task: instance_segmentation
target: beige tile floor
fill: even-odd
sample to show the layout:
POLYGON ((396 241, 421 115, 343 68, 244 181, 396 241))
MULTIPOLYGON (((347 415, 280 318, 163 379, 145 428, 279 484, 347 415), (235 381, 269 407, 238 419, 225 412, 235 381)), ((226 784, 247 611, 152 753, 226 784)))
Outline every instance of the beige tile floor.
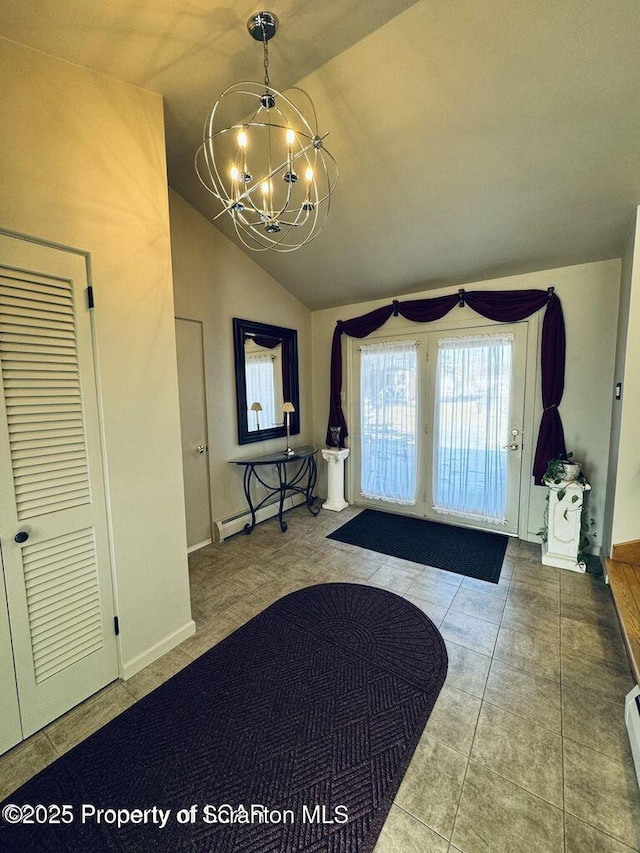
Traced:
POLYGON ((11 791, 282 595, 315 582, 346 581, 378 585, 405 596, 426 612, 443 633, 449 653, 448 677, 385 825, 375 853, 481 853, 548 853, 619 853, 640 849, 640 797, 623 722, 623 698, 632 683, 608 590, 602 580, 541 566, 538 547, 511 539, 498 586, 332 541, 324 537, 358 511, 352 508, 338 514, 323 511, 316 519, 300 508, 288 513, 289 531, 283 535, 274 521, 261 524, 249 538, 242 535, 194 553, 190 559, 193 611, 198 627, 196 635, 127 682, 115 683, 0 758, 0 798, 11 791))

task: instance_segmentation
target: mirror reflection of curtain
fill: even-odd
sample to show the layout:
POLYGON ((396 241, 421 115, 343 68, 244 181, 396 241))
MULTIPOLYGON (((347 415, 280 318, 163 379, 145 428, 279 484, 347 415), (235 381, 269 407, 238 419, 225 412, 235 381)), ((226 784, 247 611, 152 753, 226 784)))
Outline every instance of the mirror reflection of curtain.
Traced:
POLYGON ((504 523, 507 497, 507 450, 503 447, 508 440, 513 333, 498 334, 442 339, 438 341, 433 468, 434 508, 437 512, 458 515, 478 520, 504 523))
POLYGON ((399 341, 361 346, 361 487, 363 496, 399 504, 411 505, 416 503, 417 458, 416 453, 416 392, 417 358, 415 341, 399 341))
POLYGON ((245 355, 247 403, 248 411, 248 427, 250 432, 257 430, 258 420, 261 429, 271 428, 276 425, 275 380, 274 369, 274 356, 267 353, 255 353, 245 355), (251 405, 258 401, 263 409, 259 412, 251 411, 251 405))

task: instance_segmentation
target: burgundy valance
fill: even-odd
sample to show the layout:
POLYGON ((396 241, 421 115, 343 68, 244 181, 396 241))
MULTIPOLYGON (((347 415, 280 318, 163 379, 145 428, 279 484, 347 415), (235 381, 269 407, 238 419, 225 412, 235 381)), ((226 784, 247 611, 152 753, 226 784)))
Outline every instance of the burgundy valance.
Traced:
MULTIPOLYGON (((561 303, 553 288, 546 290, 493 291, 459 291, 455 294, 427 299, 397 301, 350 320, 337 322, 332 341, 331 360, 329 426, 341 426, 340 443, 344 447, 344 439, 349 435, 341 403, 342 381, 342 356, 341 339, 343 334, 358 338, 364 338, 380 327, 392 316, 401 316, 414 322, 431 322, 440 319, 456 306, 467 305, 480 315, 498 322, 513 322, 520 321, 546 307, 543 323, 541 350, 542 400, 543 408, 533 468, 535 483, 542 486, 542 476, 550 459, 565 455, 566 449, 563 428, 558 408, 562 398, 564 383, 566 343, 564 321, 561 303)), ((327 429, 327 444, 331 443, 332 435, 327 429)))

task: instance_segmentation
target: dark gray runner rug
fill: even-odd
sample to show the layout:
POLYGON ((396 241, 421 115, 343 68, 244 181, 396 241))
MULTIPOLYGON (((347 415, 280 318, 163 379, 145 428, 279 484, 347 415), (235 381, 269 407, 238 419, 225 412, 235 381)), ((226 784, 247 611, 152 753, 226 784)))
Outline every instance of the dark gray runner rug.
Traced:
POLYGON ((246 853, 370 853, 447 674, 447 656, 443 639, 431 621, 413 604, 390 592, 357 584, 324 584, 300 590, 284 597, 24 785, 4 803, 0 831, 0 851, 92 851, 246 853), (9 825, 18 816, 17 805, 33 823, 9 825))
POLYGON ((442 569, 489 582, 498 583, 508 540, 505 535, 449 525, 418 518, 366 509, 327 537, 398 558, 442 569))

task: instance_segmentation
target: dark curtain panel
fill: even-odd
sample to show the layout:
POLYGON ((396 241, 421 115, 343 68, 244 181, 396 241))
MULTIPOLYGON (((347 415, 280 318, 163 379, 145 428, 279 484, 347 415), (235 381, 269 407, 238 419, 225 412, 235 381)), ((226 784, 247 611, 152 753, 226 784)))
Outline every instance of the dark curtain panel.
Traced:
POLYGON ((566 456, 566 448, 563 427, 558 408, 562 399, 564 386, 566 347, 565 327, 561 303, 558 297, 552 292, 548 303, 543 322, 541 353, 542 396, 543 412, 539 432, 533 469, 536 485, 542 485, 542 478, 549 459, 566 456))
POLYGON ((394 312, 394 305, 382 307, 362 316, 346 321, 338 321, 333 335, 331 357, 330 382, 331 383, 329 420, 326 441, 329 446, 332 441, 330 427, 341 427, 340 446, 344 447, 344 440, 348 435, 347 426, 342 407, 342 360, 341 337, 343 333, 352 337, 361 338, 365 337, 383 325, 394 312))
POLYGON ((533 471, 536 484, 542 485, 542 479, 548 460, 567 454, 559 409, 564 387, 566 341, 563 315, 560 300, 551 288, 547 291, 534 290, 512 291, 460 291, 456 294, 420 300, 397 301, 356 318, 337 322, 332 341, 330 378, 330 411, 326 443, 331 444, 331 427, 341 427, 340 446, 344 446, 344 439, 349 435, 342 407, 342 355, 341 342, 342 334, 362 339, 379 328, 392 316, 400 315, 415 322, 431 322, 442 318, 457 305, 467 305, 480 315, 498 322, 514 322, 522 320, 546 306, 542 335, 541 360, 543 414, 538 435, 533 471))

